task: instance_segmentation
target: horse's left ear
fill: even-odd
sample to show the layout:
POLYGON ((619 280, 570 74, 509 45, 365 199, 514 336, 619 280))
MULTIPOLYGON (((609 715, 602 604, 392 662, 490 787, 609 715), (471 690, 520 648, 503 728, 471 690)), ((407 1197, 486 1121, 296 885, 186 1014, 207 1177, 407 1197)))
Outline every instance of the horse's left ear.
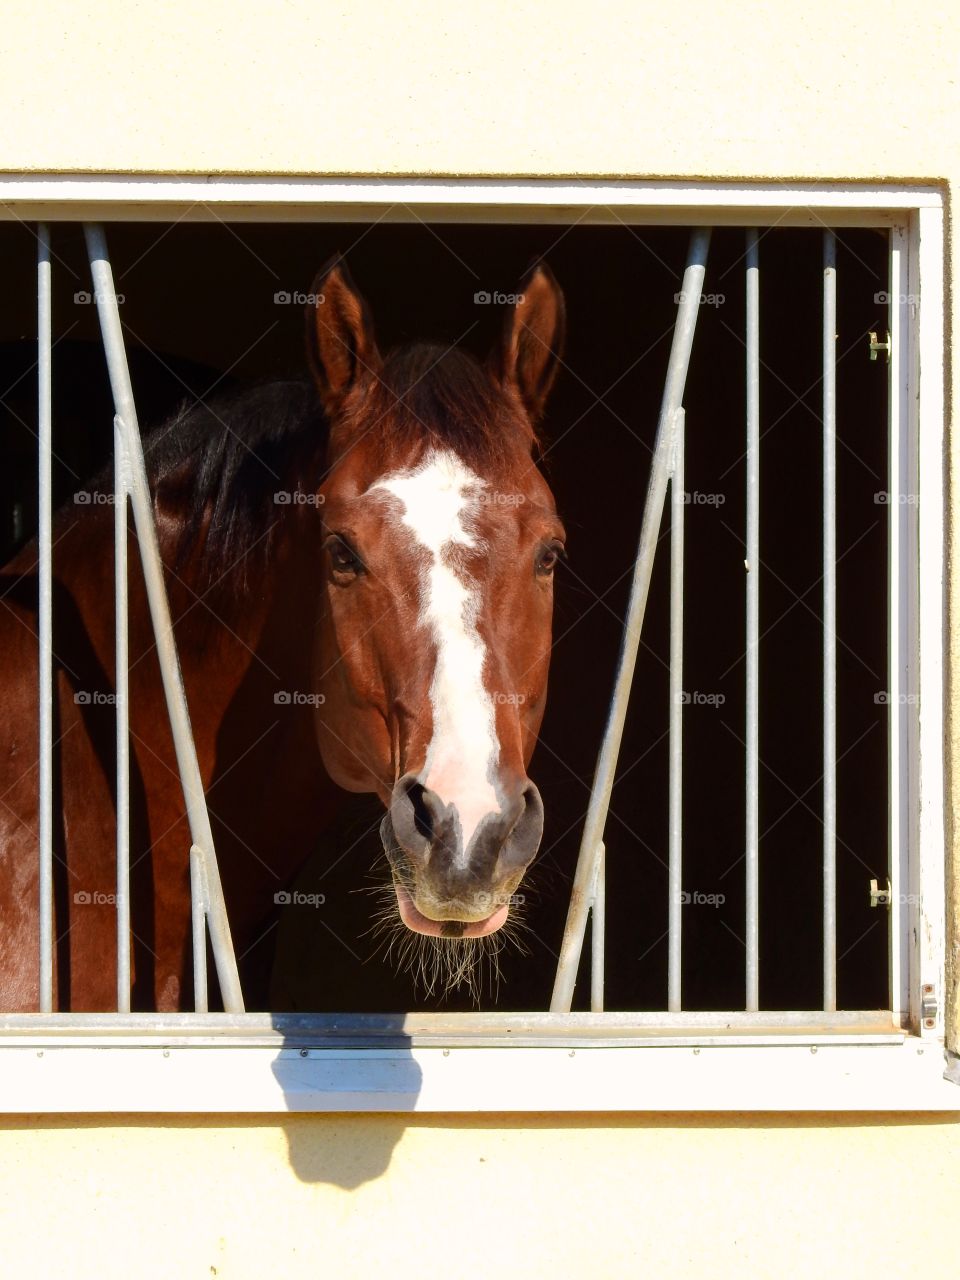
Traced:
POLYGON ((536 422, 540 417, 559 368, 565 334, 565 306, 563 294, 546 262, 538 261, 529 269, 520 284, 517 301, 507 313, 497 365, 501 380, 516 387, 532 422, 536 422))
POLYGON ((325 410, 331 418, 336 416, 350 392, 361 383, 378 377, 381 364, 369 308, 354 284, 343 258, 337 254, 316 276, 311 291, 311 305, 307 306, 306 340, 308 361, 325 410))

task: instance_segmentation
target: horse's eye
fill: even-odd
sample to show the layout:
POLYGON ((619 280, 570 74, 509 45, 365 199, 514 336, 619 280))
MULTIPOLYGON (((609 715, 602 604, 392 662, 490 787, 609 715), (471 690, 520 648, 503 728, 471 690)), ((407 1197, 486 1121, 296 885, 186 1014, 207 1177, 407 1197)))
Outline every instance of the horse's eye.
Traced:
POLYGON ((354 576, 363 571, 364 566, 359 556, 349 543, 342 536, 333 535, 324 544, 330 556, 331 564, 335 576, 342 579, 354 576))
POLYGON ((554 541, 540 549, 536 564, 536 571, 539 576, 551 576, 558 561, 564 554, 563 544, 558 541, 554 541))

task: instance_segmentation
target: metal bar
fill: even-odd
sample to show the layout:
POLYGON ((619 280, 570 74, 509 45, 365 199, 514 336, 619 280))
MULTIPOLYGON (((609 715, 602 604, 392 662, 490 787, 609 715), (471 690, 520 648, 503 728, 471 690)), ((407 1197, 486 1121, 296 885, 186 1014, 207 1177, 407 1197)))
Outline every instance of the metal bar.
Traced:
POLYGON ((605 968, 605 847, 601 844, 596 869, 596 876, 591 904, 591 1011, 595 1013, 603 1012, 604 1002, 605 968))
POLYGON ((836 615, 836 237, 828 229, 823 236, 823 660, 823 777, 823 966, 824 1010, 836 1010, 836 615))
POLYGON ((746 752, 745 866, 746 878, 746 917, 745 922, 746 966, 746 1010, 755 1012, 759 1007, 759 634, 760 514, 759 315, 759 280, 758 235, 756 229, 747 229, 746 302, 746 508, 746 752))
POLYGON ((679 1012, 681 1007, 682 943, 682 771, 684 547, 685 481, 684 477, 685 413, 681 408, 677 413, 673 466, 670 485, 671 501, 670 669, 669 674, 670 707, 669 712, 669 830, 668 1003, 669 1012, 679 1012))
POLYGON ((117 1007, 119 1012, 129 1012, 131 995, 130 897, 130 806, 129 751, 128 562, 128 511, 129 467, 123 435, 114 421, 115 611, 115 632, 116 808, 117 1007))
POLYGON ((208 899, 202 851, 195 845, 191 845, 190 853, 193 970, 195 1012, 202 1013, 208 1012, 208 985, 206 955, 206 920, 208 899))
POLYGON ((914 892, 920 885, 912 879, 916 861, 917 770, 913 762, 919 760, 915 647, 919 633, 916 591, 917 540, 916 504, 898 499, 917 492, 918 466, 911 420, 912 369, 916 367, 915 329, 911 315, 911 295, 915 295, 909 227, 905 225, 891 232, 889 277, 890 357, 889 373, 888 596, 888 768, 890 835, 889 863, 891 892, 889 972, 891 1009, 904 1026, 912 1023, 911 990, 921 986, 915 960, 919 929, 914 892))
POLYGON ((39 905, 39 1005, 41 1013, 51 1013, 53 1006, 53 660, 52 635, 52 292, 49 226, 40 223, 37 229, 38 251, 38 435, 39 441, 38 486, 39 529, 38 533, 39 697, 39 864, 38 883, 39 905))
POLYGON ((99 224, 85 224, 84 228, 96 296, 98 312, 116 411, 116 421, 124 440, 130 471, 130 492, 145 583, 192 841, 202 852, 209 903, 208 921, 221 993, 226 1011, 242 1012, 243 1001, 196 752, 168 604, 148 482, 113 279, 104 232, 99 224))
POLYGON ((672 457, 676 414, 681 404, 701 295, 711 230, 702 227, 692 233, 674 332, 647 490, 642 526, 616 680, 584 826, 550 1009, 559 1012, 570 1011, 586 925, 589 891, 592 885, 610 801, 631 688, 672 457))
POLYGON ((327 1048, 335 1054, 346 1048, 375 1050, 394 1046, 408 1049, 420 1046, 547 1046, 559 1044, 590 1047, 644 1045, 661 1048, 676 1044, 699 1047, 712 1043, 734 1046, 749 1043, 782 1044, 902 1044, 906 1034, 894 1024, 888 1010, 834 1014, 813 1011, 752 1015, 741 1012, 693 1012, 667 1017, 661 1012, 628 1013, 512 1014, 483 1013, 367 1014, 243 1014, 97 1014, 55 1015, 17 1014, 0 1016, 0 1042, 21 1047, 130 1046, 146 1050, 179 1046, 265 1046, 295 1054, 301 1047, 327 1048))

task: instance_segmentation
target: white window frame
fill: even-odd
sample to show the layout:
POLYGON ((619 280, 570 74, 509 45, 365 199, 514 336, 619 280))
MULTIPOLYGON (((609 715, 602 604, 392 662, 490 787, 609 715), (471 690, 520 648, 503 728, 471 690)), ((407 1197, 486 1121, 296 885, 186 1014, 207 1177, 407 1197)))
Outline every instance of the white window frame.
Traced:
POLYGON ((944 415, 944 200, 935 186, 519 180, 117 177, 49 175, 0 177, 0 218, 34 221, 390 221, 586 224, 882 227, 890 230, 891 491, 922 495, 919 503, 897 503, 891 513, 890 697, 891 701, 890 834, 901 855, 892 864, 891 1018, 854 1014, 409 1015, 371 1034, 361 1019, 326 1018, 322 1030, 300 1028, 294 1018, 208 1016, 0 1015, 0 1112, 71 1112, 495 1111, 960 1110, 960 1088, 944 1078, 943 1023, 945 931, 944 718, 945 606, 944 415), (922 988, 932 993, 924 1018, 922 988))

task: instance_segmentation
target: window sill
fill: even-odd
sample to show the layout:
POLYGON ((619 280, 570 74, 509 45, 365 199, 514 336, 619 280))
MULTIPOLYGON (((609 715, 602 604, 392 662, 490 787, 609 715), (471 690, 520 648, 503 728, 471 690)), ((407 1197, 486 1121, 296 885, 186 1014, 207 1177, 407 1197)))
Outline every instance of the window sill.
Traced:
MULTIPOLYGON (((938 1039, 909 1036, 892 1028, 741 1027, 674 1027, 657 1036, 634 1025, 631 1036, 597 1043, 597 1028, 576 1028, 590 1018, 576 1015, 567 1035, 553 1029, 537 1043, 528 1028, 516 1045, 487 1033, 468 1043, 453 1019, 408 1037, 389 1030, 379 1037, 341 1030, 338 1045, 330 1024, 321 1032, 270 1029, 269 1020, 248 1014, 246 1030, 219 1014, 221 1032, 176 1030, 169 1019, 151 1031, 127 1026, 108 1031, 65 1026, 52 1031, 50 1020, 28 1032, 22 1019, 5 1019, 0 1051, 0 1111, 7 1113, 188 1114, 385 1112, 446 1113, 865 1111, 960 1111, 960 1089, 944 1077, 944 1051, 938 1039)), ((613 1028, 618 1015, 599 1015, 613 1028)))

